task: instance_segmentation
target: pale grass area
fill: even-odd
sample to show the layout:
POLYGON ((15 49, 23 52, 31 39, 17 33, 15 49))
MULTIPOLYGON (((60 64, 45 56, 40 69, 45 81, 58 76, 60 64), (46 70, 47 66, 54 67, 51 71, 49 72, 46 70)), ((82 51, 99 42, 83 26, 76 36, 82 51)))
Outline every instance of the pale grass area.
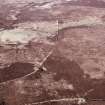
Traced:
POLYGON ((20 42, 25 43, 31 39, 33 38, 33 34, 35 33, 31 32, 21 29, 14 29, 12 30, 5 30, 1 32, 0 33, 1 42, 5 43, 8 42, 20 42))
POLYGON ((47 36, 51 35, 51 34, 38 31, 34 31, 21 29, 14 29, 12 30, 5 30, 1 32, 0 33, 0 39, 1 43, 5 44, 8 43, 18 43, 16 42, 23 43, 27 43, 32 40, 35 41, 40 41, 38 42, 45 40, 46 41, 48 40, 46 40, 47 36))
POLYGON ((3 44, 11 42, 12 43, 18 43, 16 42, 23 43, 27 43, 32 40, 33 41, 39 41, 39 42, 41 41, 48 42, 47 39, 47 37, 51 37, 49 36, 53 37, 54 36, 56 31, 58 30, 58 26, 56 21, 52 22, 32 22, 34 23, 30 22, 22 23, 15 25, 19 28, 17 28, 10 30, 4 30, 0 32, 0 39, 1 43, 5 43, 3 44))
POLYGON ((83 25, 87 26, 98 25, 103 25, 104 24, 100 19, 100 18, 95 17, 97 16, 91 17, 92 16, 89 16, 85 17, 85 18, 78 21, 72 21, 71 19, 71 21, 67 19, 68 20, 64 20, 66 21, 58 28, 62 29, 68 27, 74 27, 83 25))
POLYGON ((55 32, 58 30, 58 21, 57 20, 55 21, 49 21, 51 22, 47 21, 42 21, 38 22, 40 21, 36 22, 27 22, 18 24, 15 26, 18 26, 18 28, 26 29, 30 29, 44 32, 53 34, 55 32))
POLYGON ((59 27, 58 24, 59 21, 58 20, 50 22, 45 21, 43 22, 29 22, 21 23, 16 25, 18 28, 10 30, 5 30, 0 32, 0 39, 2 43, 6 43, 10 42, 14 43, 18 42, 23 43, 27 43, 32 40, 35 41, 40 41, 45 40, 47 42, 46 38, 50 36, 52 37, 57 34, 58 29, 61 29, 69 27, 74 27, 83 25, 87 26, 98 25, 104 25, 104 23, 98 18, 94 16, 95 17, 88 16, 86 17, 85 18, 78 21, 72 21, 67 19, 63 21, 66 21, 62 24, 59 24, 59 27))

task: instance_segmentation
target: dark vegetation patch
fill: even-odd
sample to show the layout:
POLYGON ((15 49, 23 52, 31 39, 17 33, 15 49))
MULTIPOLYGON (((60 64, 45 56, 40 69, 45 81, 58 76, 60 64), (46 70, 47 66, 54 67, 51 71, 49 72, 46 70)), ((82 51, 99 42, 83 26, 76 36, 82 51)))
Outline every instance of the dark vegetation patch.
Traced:
POLYGON ((71 61, 63 57, 57 56, 52 56, 50 57, 49 57, 47 61, 45 63, 46 68, 51 72, 56 73, 55 77, 54 77, 56 81, 57 81, 61 79, 67 80, 68 82, 73 84, 77 89, 76 89, 79 93, 84 92, 89 89, 90 89, 92 84, 91 83, 88 77, 85 79, 84 79, 83 75, 84 77, 84 73, 83 71, 80 67, 75 61, 71 61))
POLYGON ((8 67, 6 67, 2 69, 0 69, 0 82, 4 82, 9 80, 13 80, 14 79, 19 78, 28 74, 34 71, 33 66, 34 68, 33 64, 27 63, 23 63, 17 62, 12 64, 8 67))
POLYGON ((93 99, 100 100, 100 99, 105 101, 105 81, 103 80, 93 80, 98 82, 94 82, 94 84, 93 91, 89 94, 87 95, 87 99, 92 100, 93 99))
POLYGON ((81 69, 81 68, 75 61, 71 61, 63 57, 59 56, 50 56, 46 62, 44 64, 49 71, 53 73, 57 73, 56 74, 54 77, 55 81, 59 81, 61 79, 67 80, 69 84, 70 83, 73 84, 73 85, 75 89, 74 91, 70 91, 66 90, 70 93, 68 93, 64 90, 64 92, 59 91, 59 92, 63 97, 64 95, 67 96, 68 94, 70 95, 71 93, 71 97, 74 93, 74 97, 77 93, 78 94, 81 96, 84 96, 87 91, 87 95, 85 96, 88 100, 88 98, 90 99, 94 99, 99 98, 101 99, 105 97, 105 83, 101 81, 105 81, 103 80, 94 80, 89 77, 91 76, 84 74, 84 73, 83 69, 81 69), (88 93, 89 89, 90 90, 92 89, 94 90, 88 93), (85 79, 84 76, 84 75, 85 75, 85 79))

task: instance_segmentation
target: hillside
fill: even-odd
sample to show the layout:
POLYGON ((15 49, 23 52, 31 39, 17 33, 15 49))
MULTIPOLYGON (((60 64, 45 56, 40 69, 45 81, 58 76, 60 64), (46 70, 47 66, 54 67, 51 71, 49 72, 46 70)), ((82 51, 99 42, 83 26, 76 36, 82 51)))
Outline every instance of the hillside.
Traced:
POLYGON ((105 0, 0 0, 0 104, 6 103, 6 105, 37 105, 39 104, 44 105, 48 105, 52 103, 52 105, 81 105, 81 100, 84 105, 104 105, 105 95, 104 91, 105 89, 105 47, 104 49, 105 41, 105 0))

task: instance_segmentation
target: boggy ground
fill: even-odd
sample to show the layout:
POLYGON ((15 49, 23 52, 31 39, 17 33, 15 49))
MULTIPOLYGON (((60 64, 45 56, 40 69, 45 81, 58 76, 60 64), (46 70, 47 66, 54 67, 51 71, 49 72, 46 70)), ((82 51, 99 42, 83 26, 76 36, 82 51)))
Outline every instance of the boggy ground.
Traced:
MULTIPOLYGON (((91 101, 94 99, 104 99, 105 95, 105 77, 105 63, 104 51, 105 31, 104 32, 105 25, 104 21, 105 13, 105 2, 100 0, 84 0, 70 1, 66 0, 50 1, 49 0, 45 2, 43 0, 35 2, 26 2, 21 3, 21 1, 15 2, 16 0, 10 3, 1 1, 0 18, 0 35, 2 36, 0 42, 0 96, 1 102, 4 101, 8 105, 27 105, 25 104, 33 105, 34 102, 56 99, 69 98, 80 97, 84 97, 87 101, 87 105, 104 105, 105 101, 91 101), (32 74, 27 77, 23 78, 22 77, 32 72, 36 68, 40 68, 36 73, 32 74), (9 82, 8 80, 14 80, 12 79, 17 79, 9 82), (45 71, 42 69, 45 68, 45 71), (18 35, 14 37, 14 35, 18 35)), ((69 103, 55 103, 55 105, 67 104, 69 103)), ((68 104, 73 104, 72 102, 68 104)))

